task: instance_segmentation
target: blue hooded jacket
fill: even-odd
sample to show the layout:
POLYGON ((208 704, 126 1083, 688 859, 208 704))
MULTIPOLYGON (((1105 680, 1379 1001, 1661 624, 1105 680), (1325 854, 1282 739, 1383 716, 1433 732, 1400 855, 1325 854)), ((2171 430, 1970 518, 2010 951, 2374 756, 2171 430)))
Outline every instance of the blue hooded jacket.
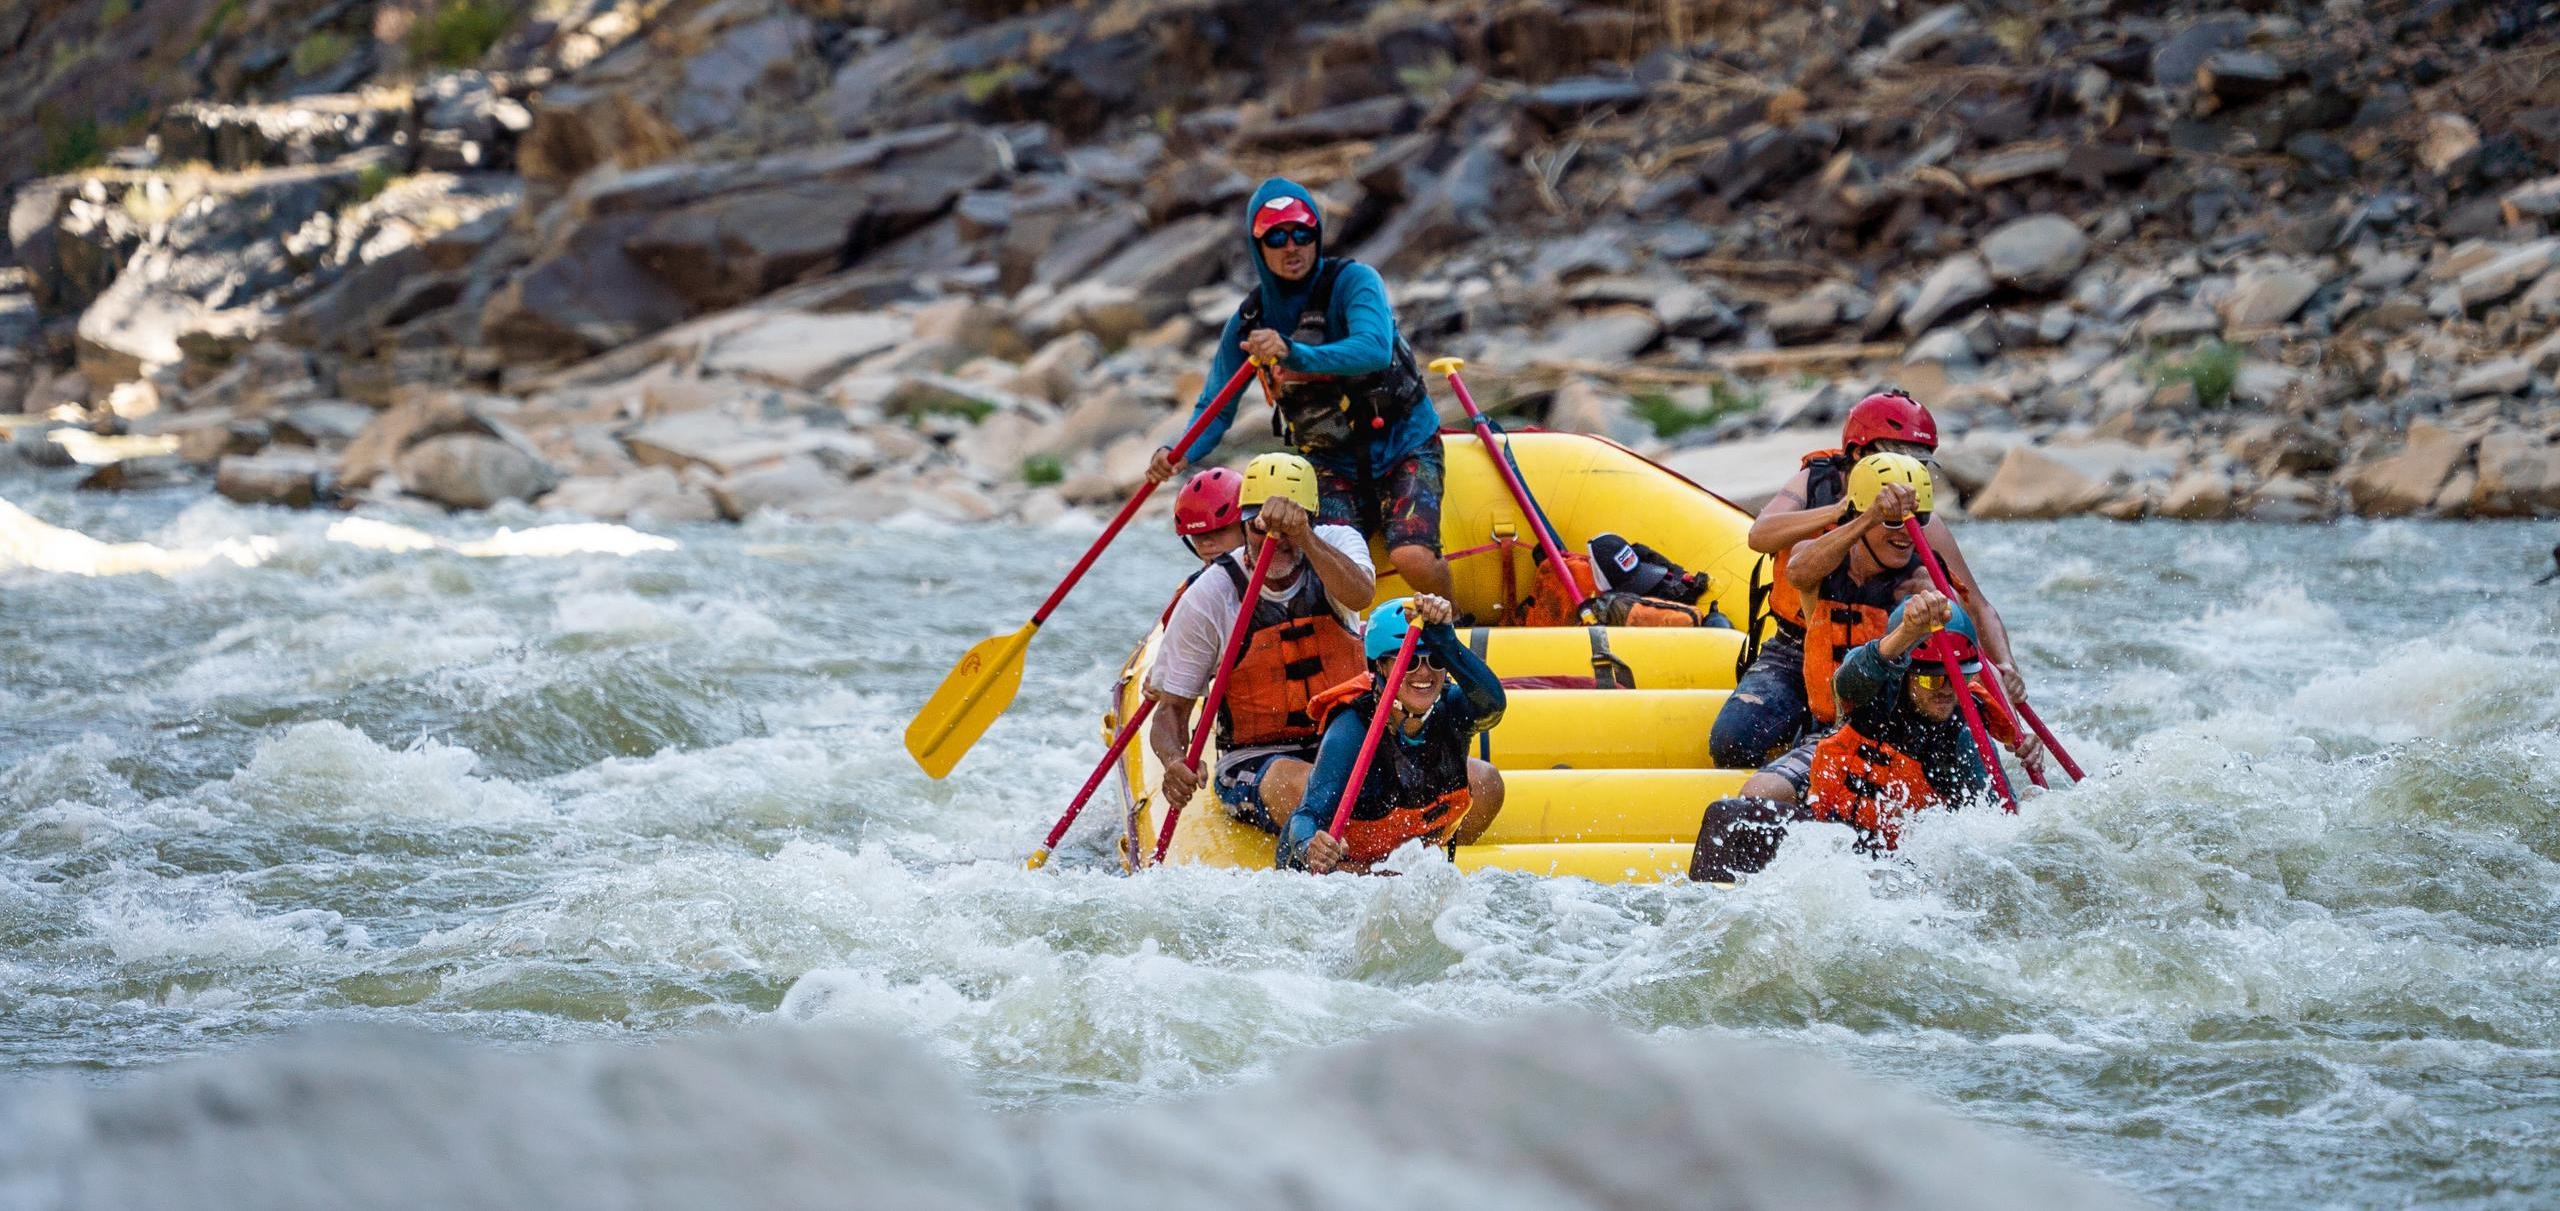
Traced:
MULTIPOLYGON (((1320 345, 1294 343, 1283 367, 1293 371, 1351 377, 1385 370, 1391 363, 1398 335, 1394 315, 1383 281, 1373 268, 1356 262, 1340 271, 1334 283, 1325 328, 1332 340, 1320 345)), ((1323 270, 1322 260, 1305 282, 1291 283, 1277 278, 1265 264, 1251 234, 1252 215, 1274 197, 1295 197, 1317 215, 1320 236, 1316 251, 1322 256, 1322 213, 1313 195, 1292 181, 1275 177, 1265 180, 1249 200, 1245 213, 1245 233, 1258 280, 1265 323, 1286 333, 1305 307, 1313 280, 1323 270)), ((1427 406, 1415 409, 1392 429, 1366 444, 1368 473, 1380 476, 1433 441, 1439 427, 1436 412, 1427 406)), ((1218 338, 1210 374, 1195 405, 1195 420, 1246 360, 1239 344, 1244 336, 1232 315, 1218 338)), ((1200 465, 1216 450, 1235 418, 1245 395, 1240 395, 1183 455, 1185 463, 1200 465)), ((1362 471, 1356 462, 1337 456, 1310 456, 1313 462, 1354 477, 1362 471)))

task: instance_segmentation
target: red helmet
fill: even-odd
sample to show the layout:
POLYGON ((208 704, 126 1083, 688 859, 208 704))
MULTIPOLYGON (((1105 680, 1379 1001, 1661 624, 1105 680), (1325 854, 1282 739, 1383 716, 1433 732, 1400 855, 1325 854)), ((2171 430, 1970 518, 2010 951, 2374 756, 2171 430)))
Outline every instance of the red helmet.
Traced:
POLYGON ((1174 523, 1177 534, 1187 537, 1210 532, 1241 523, 1240 501, 1243 479, 1236 471, 1218 466, 1192 476, 1178 492, 1175 502, 1174 523))
POLYGON ((1852 408, 1847 415, 1842 436, 1843 448, 1853 450, 1880 440, 1912 442, 1934 450, 1939 441, 1934 419, 1928 410, 1907 394, 1896 389, 1869 395, 1852 408))

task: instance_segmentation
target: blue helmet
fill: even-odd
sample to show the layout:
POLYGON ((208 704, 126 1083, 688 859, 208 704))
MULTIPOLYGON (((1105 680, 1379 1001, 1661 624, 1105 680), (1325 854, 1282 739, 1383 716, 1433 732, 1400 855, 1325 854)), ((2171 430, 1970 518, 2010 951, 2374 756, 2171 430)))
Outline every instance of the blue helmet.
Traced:
POLYGON ((1370 661, 1393 657, 1400 649, 1405 635, 1411 624, 1409 613, 1410 597, 1399 597, 1377 607, 1369 617, 1364 638, 1365 656, 1370 661))
MULTIPOLYGON (((1961 604, 1950 601, 1952 614, 1946 626, 1923 640, 1912 652, 1913 656, 1926 662, 1937 663, 1950 656, 1959 661, 1960 672, 1970 674, 1982 671, 1979 656, 1979 637, 1973 622, 1961 604)), ((1888 630, 1899 626, 1907 601, 1895 606, 1888 619, 1888 630)))

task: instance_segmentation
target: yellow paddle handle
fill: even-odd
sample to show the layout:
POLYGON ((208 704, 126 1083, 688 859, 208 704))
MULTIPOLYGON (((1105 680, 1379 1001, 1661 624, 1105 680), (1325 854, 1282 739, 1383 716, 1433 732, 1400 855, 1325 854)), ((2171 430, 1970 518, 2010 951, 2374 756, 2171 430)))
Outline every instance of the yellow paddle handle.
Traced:
POLYGON ((1453 374, 1463 369, 1467 363, 1462 357, 1442 357, 1432 360, 1427 367, 1431 373, 1445 376, 1453 374))

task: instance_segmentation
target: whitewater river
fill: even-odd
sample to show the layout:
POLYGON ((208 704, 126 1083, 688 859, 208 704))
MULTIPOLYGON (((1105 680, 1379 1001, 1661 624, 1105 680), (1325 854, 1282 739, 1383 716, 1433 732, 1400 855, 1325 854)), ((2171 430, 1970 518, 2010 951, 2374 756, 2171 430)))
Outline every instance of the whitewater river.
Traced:
POLYGON ((926 1043, 998 1108, 1141 1101, 1254 1079, 1316 1046, 1402 1027, 1577 1007, 1670 1040, 1736 1033, 1814 1048, 2171 1206, 2232 1207, 2560 1202, 2560 589, 2535 589, 2551 527, 2396 523, 2318 528, 1970 525, 1967 549, 2021 639, 2036 700, 2097 776, 2009 818, 1978 812, 1917 826, 1893 870, 1807 844, 1736 893, 1424 871, 1392 881, 1189 870, 1116 877, 1099 828, 1079 830, 1047 872, 1019 862, 1092 762, 1105 680, 1186 563, 1169 537, 1134 532, 1035 642, 1019 701, 947 782, 925 780, 899 746, 906 718, 969 641, 1015 626, 1093 531, 782 525, 532 534, 540 518, 346 517, 247 510, 190 496, 97 499, 18 479, 1 496, 0 696, 0 1080, 130 1081, 136 1071, 344 1023, 410 1026, 514 1047, 734 1030, 742 1024, 881 1025, 926 1043))

